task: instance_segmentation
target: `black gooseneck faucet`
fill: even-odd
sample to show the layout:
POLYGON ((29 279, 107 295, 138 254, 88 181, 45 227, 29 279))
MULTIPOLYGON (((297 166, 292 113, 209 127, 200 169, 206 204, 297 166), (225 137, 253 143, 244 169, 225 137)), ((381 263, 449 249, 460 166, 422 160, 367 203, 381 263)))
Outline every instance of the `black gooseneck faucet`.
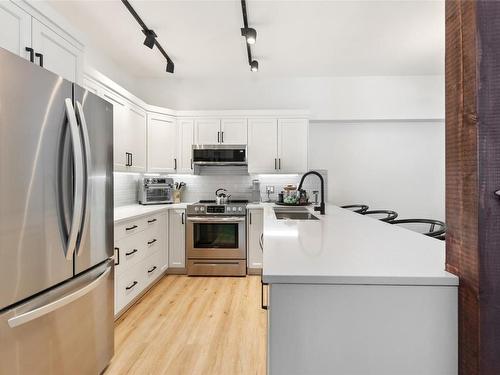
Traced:
POLYGON ((312 174, 318 176, 320 180, 321 184, 321 202, 319 207, 314 207, 315 212, 316 211, 320 211, 320 214, 323 215, 325 214, 324 190, 324 180, 321 174, 316 171, 309 171, 303 175, 301 179, 298 187, 298 191, 302 190, 302 186, 304 181, 307 176, 312 174))

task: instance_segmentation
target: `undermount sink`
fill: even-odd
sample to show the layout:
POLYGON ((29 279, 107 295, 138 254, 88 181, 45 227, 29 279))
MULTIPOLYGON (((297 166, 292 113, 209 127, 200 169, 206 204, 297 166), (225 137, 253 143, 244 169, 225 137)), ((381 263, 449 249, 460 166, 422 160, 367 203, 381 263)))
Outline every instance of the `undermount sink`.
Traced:
POLYGON ((305 208, 291 208, 293 209, 288 208, 284 209, 280 208, 274 208, 275 215, 278 220, 319 220, 319 218, 312 214, 305 208))

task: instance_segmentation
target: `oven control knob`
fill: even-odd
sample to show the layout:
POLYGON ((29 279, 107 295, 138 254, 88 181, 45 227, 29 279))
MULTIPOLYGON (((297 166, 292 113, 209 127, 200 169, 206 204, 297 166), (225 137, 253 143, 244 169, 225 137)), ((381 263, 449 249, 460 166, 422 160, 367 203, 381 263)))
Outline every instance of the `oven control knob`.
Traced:
POLYGON ((238 209, 235 207, 233 207, 232 210, 234 212, 238 209))
POLYGON ((242 207, 238 207, 238 211, 241 212, 242 211, 242 207))
POLYGON ((197 212, 199 211, 199 207, 195 207, 194 209, 196 213, 197 212))
POLYGON ((203 212, 205 211, 205 207, 201 206, 203 207, 200 207, 200 211, 203 212))

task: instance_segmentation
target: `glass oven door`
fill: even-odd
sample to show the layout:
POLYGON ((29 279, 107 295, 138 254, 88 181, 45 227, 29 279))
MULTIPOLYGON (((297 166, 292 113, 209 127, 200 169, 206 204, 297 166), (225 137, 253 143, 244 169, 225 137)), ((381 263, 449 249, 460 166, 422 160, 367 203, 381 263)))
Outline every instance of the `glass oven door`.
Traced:
POLYGON ((245 217, 188 217, 187 236, 187 240, 188 258, 229 259, 241 259, 245 258, 246 247, 245 230, 245 217))

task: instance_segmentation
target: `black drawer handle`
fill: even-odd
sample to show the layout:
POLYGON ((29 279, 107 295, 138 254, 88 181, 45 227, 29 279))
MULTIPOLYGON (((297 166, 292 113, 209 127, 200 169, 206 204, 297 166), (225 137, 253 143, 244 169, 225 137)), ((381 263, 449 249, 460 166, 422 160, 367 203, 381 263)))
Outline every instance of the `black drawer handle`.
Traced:
POLYGON ((28 53, 29 51, 30 57, 30 62, 33 63, 34 63, 34 52, 33 48, 30 47, 26 47, 25 49, 28 53))
POLYGON ((42 67, 44 66, 44 58, 43 54, 39 53, 35 53, 35 55, 38 59, 39 57, 39 66, 42 67))
POLYGON ((153 223, 157 221, 157 219, 153 219, 146 221, 150 224, 153 223))
POLYGON ((133 249, 133 251, 125 253, 126 256, 129 256, 139 251, 137 249, 133 249))
POLYGON ((135 229, 139 226, 136 225, 131 226, 133 227, 129 227, 125 228, 126 230, 127 231, 135 229))
POLYGON ((126 290, 129 290, 134 288, 138 283, 137 281, 134 281, 131 285, 126 287, 126 290))
POLYGON ((264 304, 264 285, 268 285, 261 280, 261 308, 265 310, 268 310, 268 306, 264 304))
POLYGON ((115 265, 119 265, 120 263, 120 249, 117 247, 114 248, 114 249, 117 253, 117 258, 115 264, 115 265))
POLYGON ((157 268, 155 265, 154 267, 146 272, 150 273, 154 272, 157 268))
POLYGON ((154 239, 152 240, 147 242, 148 244, 149 245, 150 245, 156 242, 157 240, 158 239, 154 239))

